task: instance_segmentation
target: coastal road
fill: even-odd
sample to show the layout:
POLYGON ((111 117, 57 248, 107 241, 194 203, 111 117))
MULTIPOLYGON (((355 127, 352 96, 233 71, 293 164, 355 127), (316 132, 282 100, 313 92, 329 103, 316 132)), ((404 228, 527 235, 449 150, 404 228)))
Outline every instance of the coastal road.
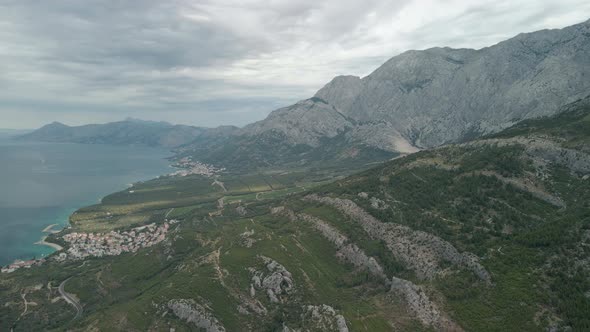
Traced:
POLYGON ((61 296, 70 304, 74 306, 77 312, 75 318, 74 316, 74 320, 78 318, 82 315, 83 311, 83 308, 80 303, 76 300, 69 294, 65 292, 64 288, 66 283, 70 278, 69 278, 65 280, 60 284, 58 289, 61 296))

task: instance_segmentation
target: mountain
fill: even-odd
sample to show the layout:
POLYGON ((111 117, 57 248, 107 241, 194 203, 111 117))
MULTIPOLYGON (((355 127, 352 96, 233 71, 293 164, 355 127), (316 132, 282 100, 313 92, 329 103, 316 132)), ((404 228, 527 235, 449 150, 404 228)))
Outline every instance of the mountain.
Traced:
MULTIPOLYGON (((397 156, 399 152, 371 146, 364 143, 350 140, 351 135, 361 136, 362 135, 371 136, 370 132, 363 132, 365 127, 344 116, 331 105, 319 98, 315 97, 272 112, 266 120, 254 123, 237 130, 230 135, 219 137, 215 140, 210 139, 193 142, 178 149, 178 158, 189 156, 196 160, 225 167, 234 171, 250 171, 254 169, 281 166, 287 167, 310 166, 318 166, 324 168, 330 165, 344 169, 356 167, 370 161, 388 159, 397 156)), ((399 150, 406 152, 417 151, 407 144, 400 137, 399 150)), ((381 137, 389 137, 390 133, 384 133, 381 137)), ((396 142, 397 137, 393 137, 391 142, 396 142)), ((377 147, 378 142, 374 142, 377 147)))
POLYGON ((463 140, 475 134, 485 134, 498 131, 522 119, 552 114, 563 104, 584 97, 588 94, 590 84, 587 79, 590 69, 590 21, 559 30, 546 30, 520 35, 496 45, 479 50, 440 48, 406 52, 389 60, 370 75, 360 80, 348 77, 336 78, 315 95, 340 108, 343 114, 362 122, 385 121, 392 123, 394 128, 414 145, 421 148, 426 148, 463 140))
MULTIPOLYGON (((408 51, 392 58, 366 77, 338 76, 318 91, 314 97, 274 111, 265 119, 247 126, 225 141, 218 143, 237 146, 245 158, 251 155, 260 156, 255 166, 266 166, 287 163, 296 155, 309 162, 326 150, 335 151, 329 156, 340 160, 359 158, 359 152, 367 148, 384 152, 376 155, 391 157, 398 153, 410 153, 422 149, 463 141, 502 130, 521 120, 554 114, 560 106, 589 95, 590 86, 590 20, 576 25, 557 30, 544 30, 520 35, 492 46, 478 50, 468 49, 435 48, 419 51, 408 51), (347 147, 337 148, 332 144, 343 140, 347 147)), ((221 148, 208 143, 190 147, 196 150, 195 156, 208 161, 242 165, 252 161, 235 154, 229 158, 214 153, 221 148)))
POLYGON ((174 125, 164 122, 145 121, 129 118, 123 121, 101 124, 95 124, 79 126, 68 126, 58 122, 54 122, 25 135, 20 136, 19 140, 55 142, 65 142, 91 144, 140 145, 174 148, 189 143, 199 138, 210 137, 221 135, 226 135, 237 128, 229 126, 213 129, 181 125, 174 125))
POLYGON ((586 331, 590 329, 590 204, 590 97, 564 106, 553 117, 525 120, 501 132, 468 142, 428 149, 390 161, 346 178, 309 172, 223 173, 213 178, 201 176, 159 177, 105 197, 99 204, 80 209, 70 217, 72 227, 48 238, 66 248, 37 266, 0 274, 0 330, 137 331, 371 331, 586 331))
POLYGON ((560 106, 586 96, 590 90, 590 20, 567 28, 527 33, 479 50, 467 49, 435 48, 420 51, 412 50, 393 57, 366 77, 338 76, 320 89, 313 97, 271 112, 266 119, 238 128, 229 126, 211 129, 152 122, 124 121, 110 124, 69 127, 56 122, 22 137, 28 139, 64 142, 128 144, 140 144, 175 148, 178 158, 186 157, 234 170, 247 171, 272 167, 324 167, 326 163, 339 167, 358 166, 445 144, 461 142, 499 131, 525 119, 554 114, 560 106))

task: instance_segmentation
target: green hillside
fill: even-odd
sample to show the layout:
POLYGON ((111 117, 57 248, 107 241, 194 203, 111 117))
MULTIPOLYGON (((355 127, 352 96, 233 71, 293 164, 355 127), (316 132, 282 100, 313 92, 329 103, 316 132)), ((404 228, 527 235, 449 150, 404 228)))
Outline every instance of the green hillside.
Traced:
POLYGON ((106 232, 175 219, 162 243, 116 256, 48 262, 41 266, 0 275, 0 330, 145 331, 188 331, 192 330, 225 331, 391 331, 541 331, 547 329, 582 331, 590 329, 590 144, 590 104, 587 98, 569 106, 556 117, 525 121, 498 134, 463 144, 446 146, 401 157, 344 179, 332 169, 311 171, 281 171, 240 175, 224 174, 217 179, 225 188, 204 177, 162 178, 138 184, 128 190, 108 196, 100 204, 79 210, 71 217, 72 227, 53 239, 65 245, 62 235, 75 232, 106 232), (66 279, 65 290, 84 306, 81 316, 59 296, 57 286, 66 279))

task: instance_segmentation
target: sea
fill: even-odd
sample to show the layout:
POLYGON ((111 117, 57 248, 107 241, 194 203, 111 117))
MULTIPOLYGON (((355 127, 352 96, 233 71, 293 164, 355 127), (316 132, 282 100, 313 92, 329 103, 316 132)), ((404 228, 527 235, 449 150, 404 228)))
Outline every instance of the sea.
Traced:
POLYGON ((54 248, 36 243, 46 234, 42 231, 49 225, 57 224, 53 229, 58 230, 68 225, 68 216, 81 207, 98 203, 102 197, 114 192, 123 190, 133 183, 150 179, 172 172, 166 158, 171 155, 169 150, 145 147, 84 144, 18 142, 6 133, 0 133, 0 265, 5 265, 17 259, 41 258, 53 252, 54 248))

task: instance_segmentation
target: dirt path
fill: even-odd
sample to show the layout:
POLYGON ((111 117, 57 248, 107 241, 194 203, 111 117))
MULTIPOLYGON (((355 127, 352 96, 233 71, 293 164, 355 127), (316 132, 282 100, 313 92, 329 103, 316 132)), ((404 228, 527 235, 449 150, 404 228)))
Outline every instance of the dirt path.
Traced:
POLYGON ((166 213, 164 218, 168 218, 169 214, 175 209, 173 208, 172 208, 166 213))

